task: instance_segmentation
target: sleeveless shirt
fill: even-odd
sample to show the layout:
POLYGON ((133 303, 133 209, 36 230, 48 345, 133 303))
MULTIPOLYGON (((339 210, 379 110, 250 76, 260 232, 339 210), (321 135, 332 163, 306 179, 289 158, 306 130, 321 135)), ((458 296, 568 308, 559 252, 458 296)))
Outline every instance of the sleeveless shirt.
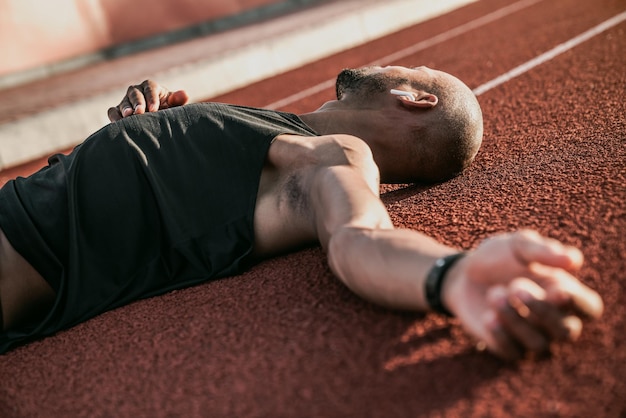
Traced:
POLYGON ((92 135, 68 155, 59 154, 50 158, 47 166, 29 177, 9 181, 0 191, 0 226, 13 246, 50 284, 57 293, 53 308, 43 321, 33 327, 0 333, 0 353, 21 342, 48 335, 135 300, 239 273, 246 267, 245 262, 254 245, 254 213, 260 177, 271 141, 281 134, 318 135, 294 114, 216 103, 197 103, 156 112, 128 117, 106 126, 92 135))

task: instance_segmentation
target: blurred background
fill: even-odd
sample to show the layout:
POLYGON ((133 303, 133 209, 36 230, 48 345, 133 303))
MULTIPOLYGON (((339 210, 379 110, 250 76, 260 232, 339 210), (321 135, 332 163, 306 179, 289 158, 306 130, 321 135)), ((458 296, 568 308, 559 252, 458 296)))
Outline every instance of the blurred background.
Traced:
POLYGON ((317 3, 323 4, 324 0, 186 0, 55 0, 43 2, 39 0, 0 0, 0 88, 10 87, 98 61, 229 29, 282 14, 317 3))

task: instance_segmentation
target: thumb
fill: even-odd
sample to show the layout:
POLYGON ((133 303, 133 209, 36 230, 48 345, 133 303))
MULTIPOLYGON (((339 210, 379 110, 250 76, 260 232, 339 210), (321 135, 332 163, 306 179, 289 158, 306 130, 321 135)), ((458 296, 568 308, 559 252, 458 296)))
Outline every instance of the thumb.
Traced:
POLYGON ((167 101, 168 107, 172 107, 181 106, 187 103, 189 99, 189 97, 185 90, 179 90, 169 94, 167 101))
POLYGON ((527 265, 534 263, 539 263, 548 266, 560 268, 567 270, 577 270, 582 266, 583 258, 581 251, 574 247, 565 245, 554 239, 544 237, 534 231, 528 230, 523 230, 514 234, 512 240, 512 251, 519 261, 527 265))

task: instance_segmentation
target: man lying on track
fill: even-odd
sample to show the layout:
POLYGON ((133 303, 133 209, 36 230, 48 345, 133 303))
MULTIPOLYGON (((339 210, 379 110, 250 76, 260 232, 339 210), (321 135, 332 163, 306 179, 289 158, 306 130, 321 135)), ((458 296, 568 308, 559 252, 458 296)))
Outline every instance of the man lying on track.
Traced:
POLYGON ((502 234, 486 240, 473 251, 460 252, 413 230, 395 229, 379 196, 379 182, 439 182, 459 174, 473 161, 483 138, 481 109, 471 90, 454 76, 427 68, 372 67, 342 71, 337 80, 337 98, 312 113, 301 115, 215 103, 188 104, 185 91, 171 93, 152 81, 130 87, 121 104, 108 110, 112 123, 95 133, 68 155, 52 156, 47 166, 31 176, 10 181, 0 190, 0 294, 3 330, 0 336, 0 353, 20 343, 54 333, 128 302, 214 279, 238 274, 258 260, 320 242, 333 272, 350 289, 372 302, 395 309, 425 311, 430 309, 456 316, 467 332, 499 356, 515 360, 529 351, 544 352, 554 342, 574 340, 581 334, 583 317, 599 317, 604 309, 600 296, 572 276, 582 263, 580 251, 530 231, 502 234))

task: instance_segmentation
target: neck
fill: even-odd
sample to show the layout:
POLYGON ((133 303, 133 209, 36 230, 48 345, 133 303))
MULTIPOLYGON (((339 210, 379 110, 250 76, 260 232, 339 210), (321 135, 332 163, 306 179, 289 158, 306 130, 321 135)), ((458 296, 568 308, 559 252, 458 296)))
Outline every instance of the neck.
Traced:
POLYGON ((319 135, 346 134, 357 136, 369 144, 369 138, 379 127, 374 124, 372 119, 371 110, 365 109, 356 109, 345 101, 334 100, 326 103, 314 112, 303 114, 299 116, 304 122, 315 130, 319 135))
POLYGON ((336 112, 323 112, 315 111, 317 112, 303 114, 299 116, 303 121, 320 135, 327 135, 343 133, 343 134, 350 133, 349 128, 342 124, 336 112))
POLYGON ((396 163, 385 156, 390 154, 388 137, 393 128, 382 121, 383 117, 379 112, 369 109, 361 109, 357 110, 344 106, 339 102, 329 102, 313 113, 300 114, 300 118, 320 135, 346 134, 358 137, 366 143, 372 151, 375 160, 380 170, 381 180, 388 181, 389 163, 392 167, 396 163))

